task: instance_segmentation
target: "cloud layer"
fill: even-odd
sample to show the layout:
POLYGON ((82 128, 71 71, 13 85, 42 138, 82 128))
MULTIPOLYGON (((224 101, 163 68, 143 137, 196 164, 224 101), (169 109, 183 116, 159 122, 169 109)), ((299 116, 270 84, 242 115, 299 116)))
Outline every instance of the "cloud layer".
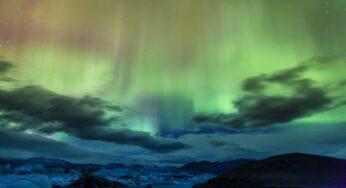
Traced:
POLYGON ((117 157, 113 155, 90 151, 85 149, 78 148, 71 145, 38 135, 39 134, 29 134, 21 132, 15 131, 11 131, 0 129, 0 146, 1 150, 0 152, 1 156, 10 157, 19 157, 23 158, 32 157, 45 157, 54 158, 67 159, 71 161, 86 162, 97 162, 101 163, 112 162, 117 157), (17 153, 17 155, 13 156, 14 155, 10 153, 17 153))
MULTIPOLYGON (((342 56, 329 56, 313 58, 301 65, 272 74, 264 74, 246 79, 243 83, 242 88, 246 95, 233 102, 238 111, 231 114, 199 114, 193 117, 193 121, 197 123, 211 123, 224 125, 235 129, 267 127, 274 124, 285 123, 336 107, 345 104, 335 97, 331 95, 331 90, 327 86, 317 84, 315 80, 305 76, 306 73, 321 66, 332 66, 333 63, 346 59, 342 56), (275 87, 280 87, 283 91, 279 94, 271 94, 274 92, 266 92, 275 89, 275 87)), ((329 85, 339 84, 336 82, 329 85)))
MULTIPOLYGON (((59 132, 64 132, 82 139, 91 140, 107 141, 119 144, 126 144, 135 145, 154 152, 165 153, 188 148, 189 146, 171 139, 167 139, 153 136, 146 132, 112 128, 112 126, 116 125, 122 116, 123 108, 119 106, 109 103, 99 98, 88 96, 79 98, 61 95, 37 86, 28 86, 9 90, 0 89, 0 115, 1 119, 0 124, 8 130, 17 131, 29 131, 45 134, 51 134, 59 132)), ((13 68, 13 65, 5 61, 0 61, 0 75, 7 73, 10 68, 13 68)))
POLYGON ((21 88, 15 89, 11 91, 0 90, 0 108, 2 112, 2 121, 5 127, 12 130, 23 131, 29 130, 42 133, 49 134, 60 132, 64 132, 83 139, 90 140, 94 140, 107 141, 119 144, 127 144, 136 145, 154 152, 171 152, 176 150, 188 148, 186 144, 180 143, 173 140, 155 137, 145 132, 110 128, 111 123, 116 123, 122 108, 118 106, 110 104, 98 98, 87 96, 82 98, 78 98, 61 95, 55 93, 36 86, 28 86, 21 88))

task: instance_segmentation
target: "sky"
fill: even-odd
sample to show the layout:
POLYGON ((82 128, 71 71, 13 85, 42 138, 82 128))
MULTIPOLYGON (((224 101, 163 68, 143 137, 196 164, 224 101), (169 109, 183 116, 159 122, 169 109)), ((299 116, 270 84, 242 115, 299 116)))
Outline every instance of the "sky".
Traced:
POLYGON ((161 165, 179 165, 187 162, 204 160, 221 161, 242 158, 257 159, 277 154, 292 152, 302 152, 346 158, 346 75, 346 0, 166 0, 73 0, 0 0, 0 155, 9 158, 47 157, 64 159, 80 163, 107 163, 117 161, 128 163, 151 163, 161 165))

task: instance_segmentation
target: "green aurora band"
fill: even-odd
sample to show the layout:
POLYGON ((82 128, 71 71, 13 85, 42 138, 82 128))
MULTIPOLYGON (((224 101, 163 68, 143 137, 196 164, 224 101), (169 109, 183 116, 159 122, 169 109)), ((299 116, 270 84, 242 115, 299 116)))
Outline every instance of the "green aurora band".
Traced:
MULTIPOLYGON (((21 82, 14 85, 2 86, 10 88, 25 85, 38 85, 61 94, 74 96, 93 95, 115 103, 125 105, 140 111, 141 116, 129 120, 129 127, 134 130, 146 131, 155 134, 161 131, 157 121, 171 122, 167 127, 179 129, 184 127, 194 113, 230 113, 236 111, 232 102, 244 94, 240 84, 248 77, 294 67, 313 57, 334 54, 344 54, 346 49, 346 10, 338 8, 346 6, 346 1, 342 0, 176 0, 103 0, 96 3, 92 0, 16 0, 0 1, 0 50, 3 57, 15 63, 16 67, 10 74, 21 82)), ((342 107, 297 120, 299 122, 344 122, 346 118, 346 107, 342 107)), ((336 73, 325 73, 316 71, 309 76, 320 82, 337 79, 341 79, 346 66, 342 63, 336 73)), ((270 90, 272 94, 289 92, 286 87, 270 90)))

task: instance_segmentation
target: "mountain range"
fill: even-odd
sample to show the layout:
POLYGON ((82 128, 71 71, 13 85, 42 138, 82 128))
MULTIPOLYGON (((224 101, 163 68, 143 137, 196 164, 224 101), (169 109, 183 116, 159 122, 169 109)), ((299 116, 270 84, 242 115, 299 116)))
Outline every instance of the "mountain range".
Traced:
POLYGON ((179 168, 182 170, 194 172, 207 173, 214 174, 218 175, 226 172, 233 169, 238 167, 252 160, 248 159, 239 159, 237 160, 228 161, 220 162, 212 162, 208 161, 192 162, 184 165, 179 168))

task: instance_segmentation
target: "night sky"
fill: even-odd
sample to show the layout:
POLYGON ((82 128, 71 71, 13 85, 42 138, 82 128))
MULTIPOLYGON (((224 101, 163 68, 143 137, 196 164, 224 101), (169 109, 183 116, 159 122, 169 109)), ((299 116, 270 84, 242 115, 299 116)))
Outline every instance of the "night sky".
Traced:
POLYGON ((342 0, 114 0, 0 0, 0 156, 14 158, 43 157, 66 159, 75 162, 105 163, 110 162, 139 163, 150 162, 154 164, 175 165, 187 162, 203 160, 220 161, 241 158, 257 159, 277 154, 292 152, 302 152, 346 158, 346 1, 342 0))

